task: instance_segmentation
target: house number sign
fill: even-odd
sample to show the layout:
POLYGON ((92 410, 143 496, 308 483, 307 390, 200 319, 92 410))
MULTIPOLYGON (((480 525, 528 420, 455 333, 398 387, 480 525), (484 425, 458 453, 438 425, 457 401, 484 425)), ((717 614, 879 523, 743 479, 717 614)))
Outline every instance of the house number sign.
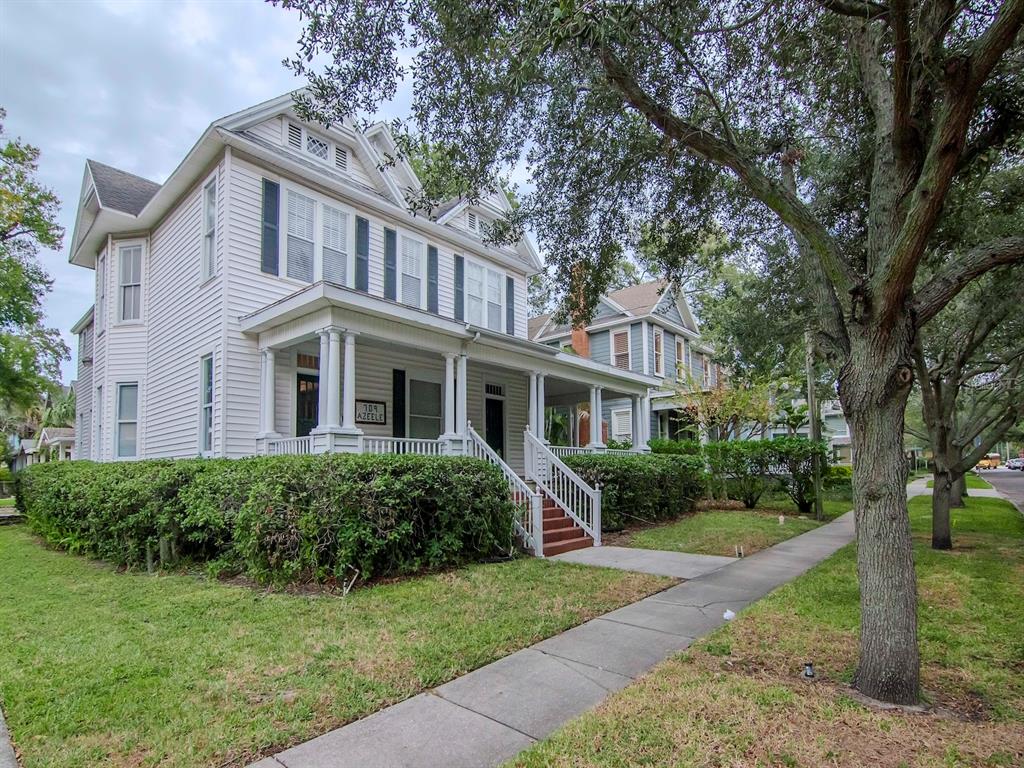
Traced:
POLYGON ((361 400, 357 399, 355 403, 355 421, 359 424, 386 424, 386 403, 381 401, 375 401, 361 400))

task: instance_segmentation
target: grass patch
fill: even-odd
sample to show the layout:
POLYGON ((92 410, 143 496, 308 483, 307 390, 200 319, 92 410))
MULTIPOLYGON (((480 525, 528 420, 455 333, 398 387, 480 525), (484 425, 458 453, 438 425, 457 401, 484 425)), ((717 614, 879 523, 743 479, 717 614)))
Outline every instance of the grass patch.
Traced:
POLYGON ((271 593, 180 574, 156 576, 118 572, 103 564, 45 549, 24 527, 0 527, 0 635, 5 639, 0 661, 0 692, 8 725, 26 768, 95 766, 243 766, 262 755, 302 741, 422 691, 672 583, 671 579, 530 559, 482 565, 357 590, 346 597, 271 593))
POLYGON ((12 496, 7 498, 0 498, 0 508, 11 508, 15 506, 15 500, 12 496))
POLYGON ((968 499, 966 509, 953 511, 956 550, 936 553, 928 545, 930 499, 921 496, 910 501, 920 593, 920 632, 923 687, 930 702, 952 709, 959 717, 876 712, 855 703, 846 692, 856 662, 859 609, 854 545, 845 548, 808 573, 776 591, 682 655, 667 662, 513 761, 516 766, 725 766, 932 766, 945 768, 1024 765, 1024 603, 1024 518, 1000 499, 968 499), (814 660, 818 678, 811 685, 799 679, 803 661, 814 660))
MULTIPOLYGON (((992 485, 978 475, 968 472, 965 476, 965 482, 967 489, 981 489, 986 490, 992 488, 992 485)), ((929 479, 927 483, 927 488, 934 488, 934 479, 929 479)))
POLYGON ((647 529, 635 533, 628 541, 629 546, 651 549, 713 555, 734 556, 736 545, 743 546, 745 554, 750 554, 817 527, 819 523, 813 520, 787 516, 783 525, 779 524, 777 513, 771 512, 744 510, 719 510, 711 509, 698 512, 671 524, 647 529))

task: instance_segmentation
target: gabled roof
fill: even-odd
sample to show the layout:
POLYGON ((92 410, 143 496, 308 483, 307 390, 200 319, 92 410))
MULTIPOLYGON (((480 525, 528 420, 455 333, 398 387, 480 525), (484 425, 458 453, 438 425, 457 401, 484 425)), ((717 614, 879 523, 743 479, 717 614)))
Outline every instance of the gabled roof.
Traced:
POLYGON ((89 158, 87 165, 93 180, 97 196, 102 207, 114 209, 135 216, 139 214, 160 188, 160 184, 89 158))
POLYGON ((641 315, 650 313, 658 304, 667 285, 667 280, 657 280, 650 282, 631 286, 609 293, 607 297, 633 315, 641 315))
POLYGON ((528 318, 528 338, 532 340, 539 335, 544 326, 551 317, 551 313, 547 313, 537 316, 528 318))
POLYGON ((46 427, 42 429, 39 440, 40 445, 48 444, 56 442, 63 442, 75 439, 75 429, 68 427, 46 427))

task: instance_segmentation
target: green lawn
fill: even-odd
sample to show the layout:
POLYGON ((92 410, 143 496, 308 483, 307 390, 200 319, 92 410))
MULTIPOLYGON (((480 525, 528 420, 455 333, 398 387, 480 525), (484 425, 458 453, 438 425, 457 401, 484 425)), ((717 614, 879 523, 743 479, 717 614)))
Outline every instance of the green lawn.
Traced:
POLYGON ((264 754, 307 739, 417 693, 672 583, 664 578, 530 559, 483 565, 356 590, 348 596, 271 593, 183 574, 156 576, 116 572, 106 565, 45 549, 24 527, 0 527, 0 638, 0 692, 7 721, 26 768, 96 766, 242 766, 264 754))
POLYGON ((847 686, 855 669, 859 612, 855 549, 850 545, 808 573, 747 609, 734 621, 667 662, 519 757, 513 764, 530 768, 598 766, 836 766, 1018 766, 1024 762, 1024 518, 1000 499, 967 499, 967 508, 953 511, 954 551, 939 552, 929 549, 930 499, 921 496, 910 501, 919 582, 922 683, 928 700, 952 711, 953 716, 907 715, 870 710, 852 700, 847 686), (812 685, 799 678, 803 661, 814 660, 818 678, 812 685))
MULTIPOLYGON (((965 475, 966 485, 968 489, 990 489, 993 487, 988 482, 981 477, 970 472, 965 475)), ((927 487, 930 488, 934 487, 934 480, 930 479, 927 483, 927 487)))
MULTIPOLYGON (((766 497, 756 510, 733 510, 713 509, 703 510, 669 524, 640 530, 628 537, 624 544, 634 547, 701 554, 733 556, 737 546, 742 546, 746 556, 817 527, 821 524, 810 517, 799 518, 796 508, 786 496, 766 497), (783 525, 779 523, 779 514, 785 515, 783 525)), ((852 501, 834 497, 823 499, 824 519, 828 521, 852 509, 852 501)))
POLYGON ((8 497, 6 498, 0 498, 0 508, 9 507, 15 507, 15 499, 12 497, 8 497))

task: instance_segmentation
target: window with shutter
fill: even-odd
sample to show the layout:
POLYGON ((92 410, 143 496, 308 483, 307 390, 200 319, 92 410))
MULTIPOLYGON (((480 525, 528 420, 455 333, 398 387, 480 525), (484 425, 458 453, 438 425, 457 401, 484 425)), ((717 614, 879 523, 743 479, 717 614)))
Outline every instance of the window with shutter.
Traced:
POLYGON ((491 330, 502 332, 503 315, 502 317, 502 275, 492 270, 487 270, 487 327, 491 330))
POLYGON ((424 282, 423 275, 424 243, 403 235, 401 253, 401 302, 419 308, 423 308, 423 292, 424 282))
POLYGON ((617 331, 613 334, 613 365, 621 369, 626 370, 630 370, 630 342, 628 329, 627 330, 617 331))
POLYGON ((485 270, 481 265, 468 261, 465 266, 465 287, 466 321, 477 326, 484 326, 484 274, 485 270))
POLYGON ((322 206, 323 232, 322 252, 323 256, 322 269, 322 279, 342 286, 346 285, 348 228, 348 215, 342 211, 325 204, 322 206))
POLYGON ((287 205, 287 260, 286 273, 288 277, 306 282, 312 282, 314 278, 314 232, 315 200, 289 189, 287 205))
POLYGON ((279 203, 280 189, 277 183, 267 179, 263 179, 262 220, 261 245, 261 271, 268 274, 279 275, 279 203))
POLYGON ((504 314, 505 310, 504 301, 505 275, 473 262, 465 262, 464 294, 465 298, 465 320, 470 323, 499 332, 503 332, 504 314))

